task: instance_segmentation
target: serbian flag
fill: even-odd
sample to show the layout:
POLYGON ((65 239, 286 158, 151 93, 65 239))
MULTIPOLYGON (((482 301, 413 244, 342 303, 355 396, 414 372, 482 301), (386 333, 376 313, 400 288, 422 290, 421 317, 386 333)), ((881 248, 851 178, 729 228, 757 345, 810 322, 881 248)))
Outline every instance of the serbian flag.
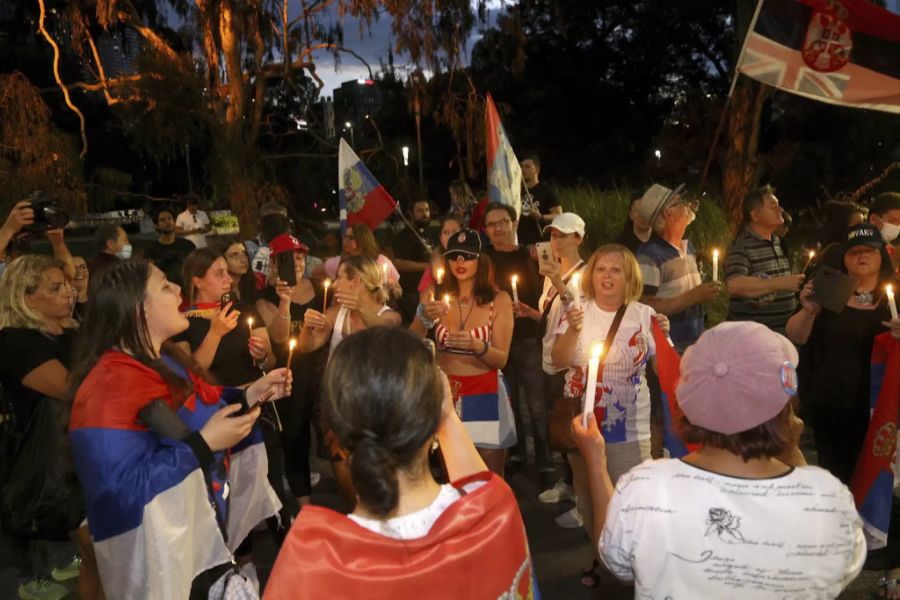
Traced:
POLYGON ((673 423, 676 401, 676 396, 675 392, 680 375, 680 357, 672 345, 667 334, 663 330, 654 318, 652 327, 656 351, 657 369, 662 401, 664 436, 663 440, 664 446, 671 458, 680 458, 697 448, 693 444, 689 447, 684 444, 674 430, 673 423))
POLYGON ((321 506, 303 507, 279 553, 265 590, 264 600, 310 600, 327 596, 326 589, 343 598, 365 598, 369 600, 388 600, 426 597, 431 600, 490 599, 515 599, 540 600, 524 526, 515 497, 507 484, 494 473, 484 472, 453 483, 462 495, 441 514, 424 537, 412 539, 395 539, 360 526, 345 515, 321 506))
POLYGON ((339 149, 339 168, 338 181, 341 230, 345 231, 348 225, 362 223, 374 230, 396 209, 397 203, 366 167, 343 138, 341 139, 339 149))
POLYGON ((900 16, 865 0, 760 0, 757 11, 744 44, 737 70, 752 78, 781 90, 828 103, 900 113, 900 16))
POLYGON ((234 550, 260 521, 276 514, 281 505, 267 480, 268 465, 261 435, 256 429, 237 446, 226 452, 211 452, 196 433, 220 407, 240 396, 240 389, 215 387, 189 373, 164 355, 167 366, 181 378, 189 378, 194 392, 179 406, 159 373, 120 351, 108 351, 102 356, 76 392, 70 419, 70 435, 75 467, 85 495, 88 521, 105 595, 109 598, 145 598, 181 600, 189 596, 193 578, 207 569, 230 562, 234 550), (156 398, 164 401, 193 433, 181 441, 161 438, 139 422, 138 411, 156 398))
POLYGON ((868 548, 873 549, 883 548, 886 544, 890 522, 894 480, 893 464, 897 434, 898 414, 900 410, 900 343, 887 332, 875 338, 872 352, 870 394, 872 407, 871 418, 866 437, 852 478, 851 487, 855 502, 863 522, 868 548))
POLYGON ((521 198, 522 176, 520 165, 513 151, 500 119, 499 115, 490 93, 487 93, 485 114, 486 124, 486 149, 488 180, 488 197, 490 202, 499 202, 513 207, 517 215, 521 215, 521 198))

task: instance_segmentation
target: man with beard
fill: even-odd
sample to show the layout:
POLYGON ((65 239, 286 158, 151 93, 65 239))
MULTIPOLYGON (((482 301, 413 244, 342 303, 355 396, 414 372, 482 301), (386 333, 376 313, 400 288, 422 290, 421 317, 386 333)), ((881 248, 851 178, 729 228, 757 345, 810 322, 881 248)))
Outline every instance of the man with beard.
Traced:
POLYGON ((187 255, 196 249, 195 244, 185 238, 176 236, 175 216, 172 210, 165 208, 157 212, 154 221, 155 226, 160 235, 158 240, 150 244, 144 251, 143 257, 154 263, 159 269, 163 271, 169 281, 181 285, 182 281, 181 271, 183 262, 187 255))
POLYGON ((425 270, 430 266, 431 250, 422 241, 434 246, 427 238, 427 228, 430 223, 430 205, 427 199, 420 199, 413 202, 409 212, 410 221, 415 228, 415 233, 409 227, 405 227, 395 236, 393 244, 394 254, 394 263, 400 274, 400 285, 403 291, 400 303, 400 309, 404 324, 409 324, 415 315, 419 300, 417 286, 425 270))

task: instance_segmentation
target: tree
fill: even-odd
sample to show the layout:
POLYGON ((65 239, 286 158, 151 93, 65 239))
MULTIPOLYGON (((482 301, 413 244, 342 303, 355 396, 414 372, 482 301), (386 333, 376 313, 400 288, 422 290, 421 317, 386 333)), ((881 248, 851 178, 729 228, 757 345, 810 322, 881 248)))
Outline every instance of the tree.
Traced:
POLYGON ((92 81, 69 83, 65 87, 98 94, 115 109, 140 149, 159 163, 182 153, 187 143, 198 143, 209 148, 206 165, 214 198, 231 206, 248 235, 254 232, 257 204, 265 198, 270 171, 261 157, 261 141, 275 83, 288 95, 297 96, 311 79, 319 91, 324 84, 316 72, 314 53, 325 49, 339 56, 353 51, 345 44, 344 19, 356 23, 361 33, 381 14, 390 15, 396 50, 408 53, 414 62, 437 73, 456 62, 462 44, 475 21, 475 12, 469 0, 197 0, 193 5, 184 0, 81 0, 69 3, 65 15, 73 32, 68 44, 82 51, 95 77, 92 81), (145 47, 137 74, 108 78, 94 40, 97 33, 121 27, 131 28, 141 36, 145 47), (186 20, 187 26, 174 33, 163 16, 170 10, 186 20))

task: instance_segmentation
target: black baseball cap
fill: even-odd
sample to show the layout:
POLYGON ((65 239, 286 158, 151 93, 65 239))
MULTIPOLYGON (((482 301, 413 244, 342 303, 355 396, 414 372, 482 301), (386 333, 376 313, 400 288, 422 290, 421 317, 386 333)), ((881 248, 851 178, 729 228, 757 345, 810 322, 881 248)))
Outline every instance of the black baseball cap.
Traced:
POLYGON ((458 256, 462 256, 464 259, 469 260, 480 257, 482 246, 480 236, 475 230, 466 228, 454 233, 448 240, 447 248, 443 256, 449 260, 456 260, 458 256))
POLYGON ((844 243, 844 252, 855 246, 863 245, 875 248, 882 248, 884 244, 882 236, 878 228, 871 224, 865 223, 850 227, 847 232, 846 240, 844 243))

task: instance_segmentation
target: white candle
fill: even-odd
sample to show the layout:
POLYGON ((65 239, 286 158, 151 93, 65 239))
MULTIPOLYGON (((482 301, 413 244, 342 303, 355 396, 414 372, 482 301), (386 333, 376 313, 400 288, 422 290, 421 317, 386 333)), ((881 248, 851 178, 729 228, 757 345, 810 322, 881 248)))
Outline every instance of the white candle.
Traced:
POLYGON ((893 290, 890 284, 886 286, 886 291, 892 320, 898 320, 898 313, 893 290))
POLYGON ((573 293, 573 299, 574 305, 576 309, 581 309, 580 294, 580 282, 581 274, 577 273, 572 276, 572 284, 574 288, 573 293))
POLYGON ((438 268, 436 272, 436 280, 437 284, 442 284, 445 272, 444 268, 438 268))
POLYGON ((386 285, 388 282, 388 266, 385 262, 382 266, 382 285, 386 285))
POLYGON ((712 275, 712 281, 718 281, 718 272, 719 252, 718 248, 713 250, 712 275))
POLYGON ((588 373, 583 406, 582 421, 583 427, 587 428, 588 413, 594 409, 596 388, 601 354, 603 350, 603 343, 597 342, 591 346, 591 355, 588 362, 588 373))
POLYGON ((511 285, 513 296, 513 300, 515 304, 519 302, 517 286, 518 276, 514 274, 511 278, 511 285))
POLYGON ((254 320, 251 316, 247 318, 248 331, 250 336, 252 337, 253 333, 253 324, 254 320))
POLYGON ((328 289, 331 284, 331 280, 326 278, 323 284, 324 285, 323 308, 323 314, 327 309, 327 305, 328 289))

